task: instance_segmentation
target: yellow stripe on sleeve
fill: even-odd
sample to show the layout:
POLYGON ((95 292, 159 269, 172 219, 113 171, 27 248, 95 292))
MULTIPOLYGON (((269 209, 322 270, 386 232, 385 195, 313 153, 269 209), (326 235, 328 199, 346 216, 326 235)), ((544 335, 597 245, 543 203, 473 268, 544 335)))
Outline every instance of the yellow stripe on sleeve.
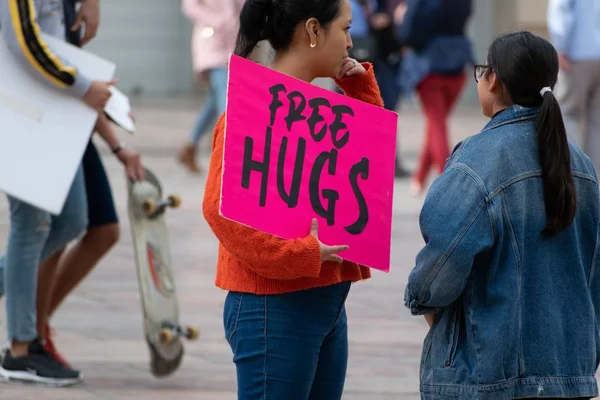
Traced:
POLYGON ((75 68, 65 66, 50 50, 48 46, 42 39, 40 35, 40 28, 36 21, 35 9, 33 0, 9 0, 10 13, 15 35, 19 45, 25 57, 32 66, 43 76, 57 86, 63 88, 74 84, 77 71, 75 68))

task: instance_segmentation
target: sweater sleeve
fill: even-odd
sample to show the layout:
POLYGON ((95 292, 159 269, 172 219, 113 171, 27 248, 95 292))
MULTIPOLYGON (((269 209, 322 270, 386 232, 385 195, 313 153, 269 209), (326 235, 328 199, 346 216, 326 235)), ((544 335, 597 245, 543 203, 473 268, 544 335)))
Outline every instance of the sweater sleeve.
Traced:
POLYGON ((12 53, 23 58, 45 79, 59 88, 68 88, 79 97, 83 97, 88 91, 92 84, 92 80, 78 72, 78 70, 67 62, 56 55, 41 37, 41 30, 37 21, 35 5, 33 0, 0 0, 0 12, 3 37, 12 53))
POLYGON ((373 66, 369 63, 361 63, 366 70, 365 74, 358 76, 352 76, 340 80, 336 80, 336 84, 342 89, 347 96, 379 107, 383 107, 383 102, 375 76, 373 66))
POLYGON ((259 275, 269 279, 290 280, 301 278, 317 278, 320 274, 321 268, 319 243, 312 235, 301 239, 286 240, 261 232, 225 218, 221 216, 219 211, 222 180, 222 169, 224 138, 224 116, 222 116, 216 126, 213 139, 213 148, 203 202, 203 212, 206 220, 223 247, 232 255, 259 275))

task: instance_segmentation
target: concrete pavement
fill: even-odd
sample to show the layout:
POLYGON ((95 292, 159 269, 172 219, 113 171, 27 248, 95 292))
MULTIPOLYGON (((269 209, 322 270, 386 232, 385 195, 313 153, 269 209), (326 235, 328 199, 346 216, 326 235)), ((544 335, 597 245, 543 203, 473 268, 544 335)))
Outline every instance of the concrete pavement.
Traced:
MULTIPOLYGON (((52 321, 57 332, 56 343, 69 360, 84 372, 84 384, 70 389, 53 389, 0 384, 0 399, 39 400, 114 400, 143 399, 206 400, 236 399, 235 373, 230 350, 223 337, 222 310, 225 293, 213 286, 217 243, 204 220, 201 211, 204 177, 189 176, 175 163, 176 152, 193 124, 198 105, 197 101, 160 99, 137 102, 135 106, 139 132, 133 137, 121 136, 141 152, 145 162, 162 180, 166 192, 179 194, 183 200, 182 207, 167 214, 183 323, 197 324, 203 333, 197 342, 185 343, 187 353, 180 370, 169 378, 158 380, 152 377, 148 368, 148 353, 144 339, 136 273, 126 210, 125 182, 121 166, 100 143, 111 179, 122 227, 120 242, 69 300, 63 306, 52 321)), ((418 371, 422 341, 427 331, 425 321, 409 315, 403 304, 403 293, 406 279, 422 242, 418 228, 418 216, 422 200, 408 196, 408 181, 401 181, 395 187, 392 268, 391 274, 375 272, 372 280, 354 285, 348 300, 350 356, 344 400, 365 400, 418 399, 418 371)), ((401 146, 408 165, 413 167, 422 141, 423 123, 421 115, 415 107, 409 106, 400 115, 401 146)), ((452 121, 453 142, 477 132, 486 122, 475 109, 459 109, 452 121)), ((0 249, 4 248, 8 230, 8 213, 4 196, 0 196, 0 249)), ((5 342, 3 301, 0 316, 0 344, 5 342)), ((205 152, 202 157, 204 165, 208 159, 205 152)))

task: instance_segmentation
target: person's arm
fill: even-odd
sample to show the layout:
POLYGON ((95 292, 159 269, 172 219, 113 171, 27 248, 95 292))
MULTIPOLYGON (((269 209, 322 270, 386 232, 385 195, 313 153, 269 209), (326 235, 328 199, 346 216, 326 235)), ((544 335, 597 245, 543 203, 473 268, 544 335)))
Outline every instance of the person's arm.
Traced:
POLYGON ((569 40, 573 25, 575 21, 575 16, 573 0, 550 0, 548 6, 548 11, 547 16, 549 36, 558 54, 560 67, 564 71, 568 73, 570 70, 570 62, 568 55, 570 48, 569 40))
POLYGON ((100 113, 97 120, 95 129, 96 131, 123 165, 126 170, 127 177, 132 180, 136 181, 145 179, 145 172, 138 152, 121 142, 116 135, 109 119, 105 113, 100 113))
POLYGON ((48 81, 59 88, 69 88, 77 97, 82 97, 92 88, 92 80, 77 71, 77 69, 55 54, 41 37, 41 30, 37 22, 35 4, 33 0, 0 0, 0 14, 2 18, 0 22, 3 37, 9 49, 15 54, 21 56, 42 76, 48 81))
POLYGON ((288 280, 300 278, 318 278, 322 266, 320 244, 317 238, 313 236, 291 240, 284 240, 256 230, 222 217, 219 210, 222 179, 222 171, 224 140, 224 131, 225 117, 222 116, 216 126, 213 139, 213 148, 203 202, 203 214, 210 227, 223 247, 238 260, 246 265, 259 275, 269 279, 288 280))
POLYGON ((373 66, 369 63, 363 63, 361 64, 366 71, 363 75, 355 75, 341 79, 336 79, 335 82, 343 91, 346 96, 383 108, 383 102, 375 76, 373 66))
POLYGON ((572 0, 549 0, 548 6, 547 17, 548 29, 550 38, 558 53, 568 53, 569 49, 569 37, 574 21, 574 6, 572 0))
MULTIPOLYGON (((494 240, 491 218, 482 183, 468 167, 460 164, 450 167, 435 181, 427 195, 420 217, 421 231, 426 244, 416 258, 416 266, 410 274, 405 294, 405 303, 413 315, 433 314, 453 303, 462 293, 468 280, 475 257, 492 247, 494 240)), ((430 316, 429 323, 434 320, 430 316)))
POLYGON ((82 25, 85 27, 85 31, 84 35, 79 45, 84 46, 96 37, 100 22, 100 11, 99 0, 82 0, 81 5, 73 25, 66 28, 72 31, 80 32, 82 25))

